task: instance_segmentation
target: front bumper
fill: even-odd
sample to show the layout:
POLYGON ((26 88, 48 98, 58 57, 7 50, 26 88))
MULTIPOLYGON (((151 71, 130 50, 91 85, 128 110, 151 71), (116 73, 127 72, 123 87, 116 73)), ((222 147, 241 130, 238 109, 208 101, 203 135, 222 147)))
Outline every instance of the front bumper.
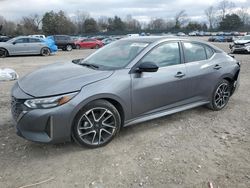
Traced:
POLYGON ((72 114, 74 110, 74 105, 70 101, 64 105, 53 108, 47 109, 28 109, 23 103, 28 97, 24 99, 19 97, 25 97, 25 93, 19 94, 23 92, 18 86, 18 84, 16 84, 13 89, 12 94, 12 107, 11 109, 13 118, 15 121, 15 127, 18 135, 28 140, 36 142, 49 143, 60 143, 72 140, 71 139, 71 133, 72 117, 75 117, 72 114))
POLYGON ((234 45, 232 46, 231 47, 231 51, 234 52, 250 52, 250 46, 238 45, 234 45))

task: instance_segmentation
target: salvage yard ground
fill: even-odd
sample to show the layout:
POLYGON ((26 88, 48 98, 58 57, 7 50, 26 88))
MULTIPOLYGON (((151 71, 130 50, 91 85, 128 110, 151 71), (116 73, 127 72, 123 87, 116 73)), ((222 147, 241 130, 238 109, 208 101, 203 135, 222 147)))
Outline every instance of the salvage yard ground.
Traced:
MULTIPOLYGON (((10 90, 15 82, 0 82, 0 187, 18 187, 48 180, 36 187, 127 187, 187 187, 208 188, 208 182, 212 183, 214 187, 226 188, 250 188, 250 55, 240 54, 234 56, 242 62, 241 75, 241 84, 238 92, 234 94, 226 108, 216 113, 204 107, 197 108, 125 128, 121 132, 111 143, 104 147, 96 149, 84 149, 73 143, 68 143, 56 145, 37 144, 24 140, 16 135, 10 112, 10 90)), ((33 56, 0 58, 0 68, 13 68, 22 76, 43 66, 57 62, 63 62, 78 58, 85 57, 95 50, 74 50, 70 52, 59 52, 55 55, 48 57, 33 56)), ((219 47, 228 51, 228 43, 214 43, 219 47)))

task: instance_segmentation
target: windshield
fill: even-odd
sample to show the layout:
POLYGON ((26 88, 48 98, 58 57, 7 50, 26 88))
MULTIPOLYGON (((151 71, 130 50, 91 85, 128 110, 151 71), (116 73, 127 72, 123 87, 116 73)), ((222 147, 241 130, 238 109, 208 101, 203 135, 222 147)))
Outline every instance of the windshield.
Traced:
POLYGON ((241 39, 244 40, 250 40, 250 35, 246 36, 245 36, 241 39))
POLYGON ((142 50, 148 46, 148 43, 139 42, 131 41, 119 40, 121 41, 118 41, 108 45, 91 55, 82 62, 84 65, 84 63, 97 65, 100 69, 119 69, 124 67, 130 63, 142 50))

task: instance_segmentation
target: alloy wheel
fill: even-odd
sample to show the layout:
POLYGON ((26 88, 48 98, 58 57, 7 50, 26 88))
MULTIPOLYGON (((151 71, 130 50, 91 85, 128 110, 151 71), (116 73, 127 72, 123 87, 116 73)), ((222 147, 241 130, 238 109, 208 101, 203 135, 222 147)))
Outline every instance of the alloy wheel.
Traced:
POLYGON ((95 108, 93 108, 84 113, 79 120, 77 124, 77 132, 79 137, 83 142, 88 144, 91 145, 99 145, 103 144, 111 139, 117 128, 116 124, 116 120, 114 114, 109 110, 105 108, 99 107, 95 108))
POLYGON ((216 106, 216 107, 220 109, 224 107, 227 103, 229 99, 230 95, 230 88, 228 84, 227 83, 223 83, 219 85, 215 93, 214 99, 214 103, 216 106))
POLYGON ((71 51, 72 50, 72 46, 71 45, 67 45, 66 48, 67 51, 71 51))

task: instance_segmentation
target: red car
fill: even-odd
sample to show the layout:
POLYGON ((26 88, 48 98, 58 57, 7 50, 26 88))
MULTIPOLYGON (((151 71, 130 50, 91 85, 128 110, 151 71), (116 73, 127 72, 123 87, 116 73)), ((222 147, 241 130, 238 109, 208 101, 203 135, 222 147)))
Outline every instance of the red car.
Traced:
POLYGON ((89 39, 85 39, 77 41, 75 43, 77 49, 84 48, 89 48, 93 49, 93 48, 97 49, 105 45, 100 41, 95 39, 87 38, 89 39))

